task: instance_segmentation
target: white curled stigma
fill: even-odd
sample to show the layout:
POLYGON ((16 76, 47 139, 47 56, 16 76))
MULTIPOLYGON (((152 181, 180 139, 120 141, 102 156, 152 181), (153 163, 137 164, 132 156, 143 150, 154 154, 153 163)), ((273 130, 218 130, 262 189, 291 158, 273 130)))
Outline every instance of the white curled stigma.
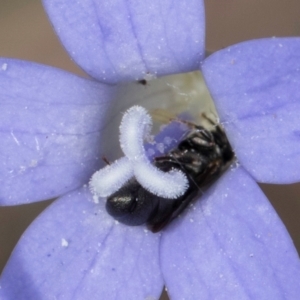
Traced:
POLYGON ((133 170, 131 163, 128 158, 122 157, 114 162, 114 163, 103 168, 93 174, 90 181, 90 186, 92 193, 100 197, 107 197, 109 196, 118 190, 134 175, 133 170))
POLYGON ((175 199, 184 194, 188 187, 188 181, 186 175, 178 169, 173 169, 168 172, 163 172, 150 162, 146 154, 144 146, 144 139, 148 137, 150 133, 152 125, 152 120, 150 116, 144 108, 139 106, 133 106, 125 112, 120 127, 120 144, 125 156, 95 173, 92 177, 90 182, 90 186, 93 193, 100 197, 106 197, 111 195, 124 185, 134 175, 136 180, 147 190, 153 194, 164 198, 175 199))

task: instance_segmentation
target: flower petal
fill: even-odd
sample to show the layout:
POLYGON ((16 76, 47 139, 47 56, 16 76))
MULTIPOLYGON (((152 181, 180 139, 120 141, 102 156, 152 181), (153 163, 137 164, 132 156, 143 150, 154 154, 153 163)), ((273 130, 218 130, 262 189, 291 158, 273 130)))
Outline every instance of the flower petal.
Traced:
POLYGON ((207 59, 203 65, 204 75, 229 138, 240 162, 258 181, 270 183, 292 183, 300 180, 300 120, 299 116, 300 108, 300 38, 284 38, 276 39, 270 39, 256 40, 239 44, 220 51, 207 59))
POLYGON ((0 192, 0 203, 9 205, 32 202, 52 198, 78 187, 87 182, 92 173, 99 167, 99 155, 100 131, 104 121, 104 117, 112 97, 113 89, 93 81, 87 80, 56 69, 28 62, 6 59, 0 59, 0 137, 1 141, 0 154, 1 159, 0 168, 1 187, 0 192))
POLYGON ((300 291, 300 265, 298 256, 291 240, 286 230, 272 207, 251 177, 241 168, 231 169, 211 188, 207 192, 184 217, 175 222, 163 233, 161 247, 161 265, 167 288, 172 300, 183 299, 298 299, 300 291))
POLYGON ((163 287, 163 281, 159 267, 158 256, 160 235, 155 235, 141 227, 130 227, 116 223, 105 211, 104 203, 96 204, 92 202, 92 198, 87 187, 67 195, 58 200, 36 219, 23 236, 14 250, 9 262, 4 270, 0 284, 0 299, 7 299, 71 299, 158 299, 163 287))
POLYGON ((44 6, 62 42, 72 57, 87 73, 101 81, 112 82, 136 80, 153 75, 163 75, 184 72, 197 69, 203 57, 204 51, 204 6, 202 0, 183 0, 175 2, 171 0, 134 1, 122 0, 100 1, 44 0, 44 6))

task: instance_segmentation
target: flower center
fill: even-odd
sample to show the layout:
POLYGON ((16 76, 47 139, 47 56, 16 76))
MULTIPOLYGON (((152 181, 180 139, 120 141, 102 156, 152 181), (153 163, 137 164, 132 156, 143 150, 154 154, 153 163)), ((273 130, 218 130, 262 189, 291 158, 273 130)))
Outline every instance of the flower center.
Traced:
POLYGON ((200 72, 196 72, 173 75, 147 81, 145 85, 138 82, 120 85, 118 94, 115 98, 119 99, 111 106, 111 110, 108 114, 107 122, 102 137, 105 142, 102 146, 102 156, 105 156, 109 161, 113 161, 123 155, 120 147, 119 138, 119 125, 121 122, 122 115, 126 110, 134 105, 140 105, 147 109, 153 120, 153 125, 152 134, 157 134, 160 130, 162 125, 168 124, 170 120, 181 116, 192 121, 197 124, 202 124, 203 120, 201 116, 204 113, 217 124, 217 114, 212 100, 200 72))
MULTIPOLYGON (((215 181, 233 160, 234 154, 223 130, 213 119, 207 116, 208 112, 202 113, 202 121, 207 123, 211 129, 202 126, 189 121, 192 117, 198 119, 201 113, 187 113, 186 109, 180 111, 178 118, 174 109, 168 111, 161 109, 154 111, 153 116, 162 116, 170 123, 153 139, 150 135, 152 124, 152 119, 145 108, 135 105, 126 111, 123 116, 120 127, 120 136, 119 140, 124 156, 95 173, 91 178, 90 186, 95 198, 102 197, 107 197, 106 208, 109 214, 122 223, 129 225, 140 225, 146 223, 153 232, 159 231, 180 214, 196 197, 203 188, 215 181)), ((192 89, 192 96, 188 97, 188 104, 192 106, 195 94, 192 89)), ((147 89, 148 84, 144 82, 140 85, 147 89)), ((179 104, 182 109, 183 100, 179 104)), ((212 104, 209 111, 213 110, 212 104)))

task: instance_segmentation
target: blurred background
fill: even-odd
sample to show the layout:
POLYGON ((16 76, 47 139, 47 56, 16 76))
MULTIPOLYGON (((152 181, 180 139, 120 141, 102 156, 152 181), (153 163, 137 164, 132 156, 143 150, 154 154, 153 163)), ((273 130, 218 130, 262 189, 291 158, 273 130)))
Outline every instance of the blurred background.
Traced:
MULTIPOLYGON (((300 30, 300 0, 229 0, 225 1, 215 0, 206 0, 207 51, 212 52, 238 42, 255 38, 278 36, 299 36, 300 30)), ((85 76, 84 72, 72 62, 57 39, 45 14, 40 0, 0 0, 0 56, 17 58, 25 60, 30 60, 64 69, 80 75, 85 76)), ((14 207, 0 207, 0 272, 19 238, 29 224, 51 201, 14 207)), ((300 184, 280 186, 263 184, 261 187, 277 211, 290 233, 299 252, 300 251, 300 184)))

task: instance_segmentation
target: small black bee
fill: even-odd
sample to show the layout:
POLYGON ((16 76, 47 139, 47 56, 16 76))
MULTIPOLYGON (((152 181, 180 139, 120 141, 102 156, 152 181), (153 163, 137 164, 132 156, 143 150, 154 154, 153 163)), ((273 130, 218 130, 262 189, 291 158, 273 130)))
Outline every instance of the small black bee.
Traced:
POLYGON ((204 188, 215 181, 230 164, 234 158, 234 153, 223 130, 219 125, 215 125, 211 120, 204 116, 211 124, 215 126, 213 130, 209 130, 199 125, 183 121, 182 122, 188 125, 191 129, 175 149, 163 156, 156 157, 153 162, 156 167, 165 172, 175 168, 180 170, 187 176, 189 185, 187 191, 181 196, 176 199, 167 199, 154 195, 145 189, 133 178, 119 190, 107 198, 106 206, 107 212, 114 218, 122 223, 133 226, 147 224, 148 228, 153 232, 157 232, 161 230, 175 218, 182 213, 187 206, 195 199, 201 188, 204 188))
POLYGON ((142 85, 146 86, 147 85, 147 81, 144 79, 140 79, 142 80, 138 80, 137 82, 142 85))

